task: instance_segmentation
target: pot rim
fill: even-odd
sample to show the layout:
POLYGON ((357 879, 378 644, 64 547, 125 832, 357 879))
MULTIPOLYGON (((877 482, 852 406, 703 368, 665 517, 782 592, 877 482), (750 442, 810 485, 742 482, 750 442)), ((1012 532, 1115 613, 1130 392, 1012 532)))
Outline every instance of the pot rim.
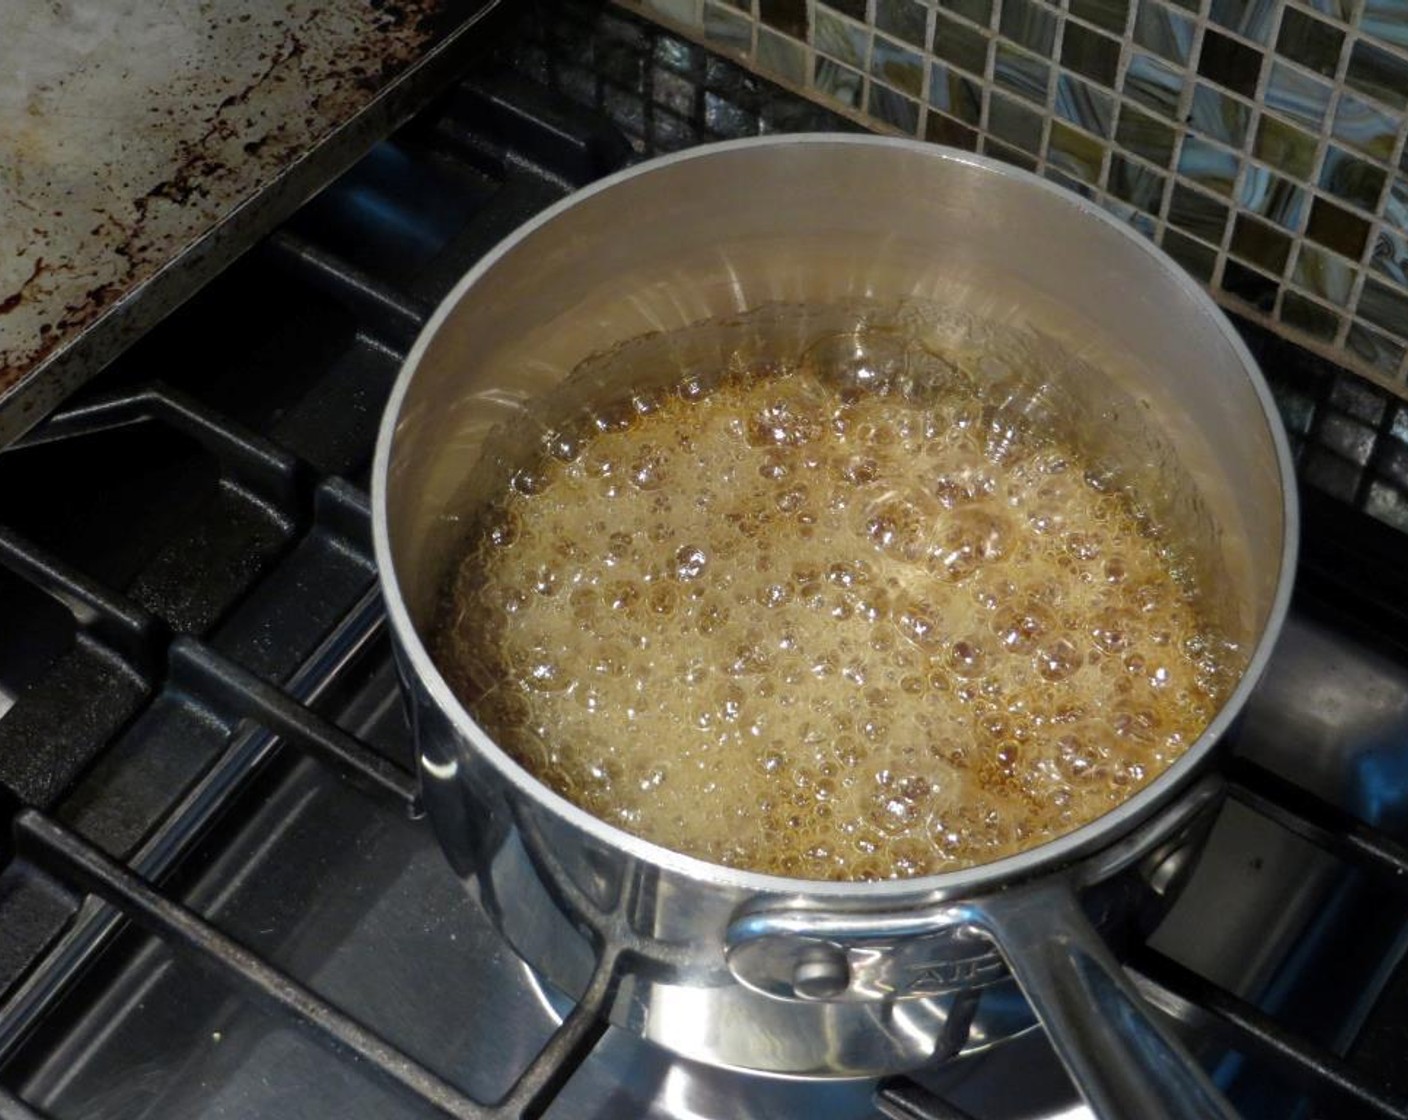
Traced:
POLYGON ((1093 203, 1038 176, 984 156, 913 139, 844 133, 800 133, 717 142, 652 159, 607 176, 569 195, 518 227, 475 263, 443 299, 409 351, 387 401, 378 432, 371 481, 374 558, 392 631, 412 672, 460 736, 493 765, 507 782, 598 842, 688 879, 758 894, 805 896, 829 900, 862 898, 871 904, 970 895, 1065 864, 1115 841, 1173 798, 1193 777, 1240 712, 1266 666, 1288 610, 1298 549, 1299 511, 1291 452, 1272 395, 1256 362, 1234 327, 1203 288, 1165 253, 1129 226, 1093 203), (927 876, 869 882, 801 879, 729 867, 669 849, 603 821, 551 790, 512 759, 469 715, 444 680, 410 618, 393 563, 387 516, 387 480, 392 448, 404 400, 430 344, 466 294, 533 233, 583 201, 625 182, 681 164, 752 148, 823 145, 902 149, 924 157, 969 165, 1043 192, 1068 206, 1084 220, 1102 223, 1126 239, 1132 250, 1148 254, 1199 315, 1210 316, 1238 360, 1257 397, 1274 448, 1281 485, 1283 534, 1275 595, 1247 665, 1237 685, 1208 726, 1180 758, 1136 794, 1087 824, 1035 847, 987 863, 927 876))

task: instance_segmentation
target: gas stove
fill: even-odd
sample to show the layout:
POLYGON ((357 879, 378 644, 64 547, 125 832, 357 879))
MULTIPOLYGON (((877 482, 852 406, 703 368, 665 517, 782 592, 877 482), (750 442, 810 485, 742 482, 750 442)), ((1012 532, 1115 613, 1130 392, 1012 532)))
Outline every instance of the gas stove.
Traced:
MULTIPOLYGON (((688 1064, 605 1024, 590 998, 575 1007, 516 959, 449 870, 418 810, 411 748, 374 581, 365 486, 377 420, 402 357, 435 303, 487 248, 549 202, 638 158, 700 142, 763 132, 853 126, 660 29, 595 3, 528 3, 504 29, 503 45, 211 283, 0 459, 0 1057, 0 1117, 306 1117, 879 1117, 1007 1120, 1087 1116, 1039 1029, 900 1078, 842 1083, 776 1079, 688 1064)), ((1265 680, 1221 755, 1227 797, 1179 903, 1126 966, 1246 1117, 1408 1117, 1408 848, 1408 404, 1246 325, 1288 423, 1303 484, 1304 548, 1292 615, 1265 680)))

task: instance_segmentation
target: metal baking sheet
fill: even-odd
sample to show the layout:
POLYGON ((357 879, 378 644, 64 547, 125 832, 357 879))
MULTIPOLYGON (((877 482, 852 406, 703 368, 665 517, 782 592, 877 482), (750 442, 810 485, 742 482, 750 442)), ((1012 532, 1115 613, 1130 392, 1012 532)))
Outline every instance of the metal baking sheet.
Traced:
POLYGON ((0 448, 20 434, 441 88, 483 34, 482 21, 498 0, 214 0, 8 0, 0 6, 0 448))

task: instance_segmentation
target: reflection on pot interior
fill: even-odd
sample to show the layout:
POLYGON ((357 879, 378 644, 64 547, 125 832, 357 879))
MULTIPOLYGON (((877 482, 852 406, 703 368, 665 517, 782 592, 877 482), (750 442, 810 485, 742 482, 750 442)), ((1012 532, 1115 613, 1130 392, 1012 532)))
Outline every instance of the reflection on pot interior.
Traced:
POLYGON ((778 309, 635 341, 583 364, 554 401, 499 433, 476 472, 471 531, 451 563, 433 645, 439 667, 476 720, 530 773, 593 815, 665 846, 719 863, 799 878, 869 880, 946 872, 1030 848, 1094 819, 1153 779, 1193 743, 1231 691, 1244 664, 1239 636, 1217 616, 1218 564, 1193 486, 1130 400, 1043 337, 908 308, 778 309))

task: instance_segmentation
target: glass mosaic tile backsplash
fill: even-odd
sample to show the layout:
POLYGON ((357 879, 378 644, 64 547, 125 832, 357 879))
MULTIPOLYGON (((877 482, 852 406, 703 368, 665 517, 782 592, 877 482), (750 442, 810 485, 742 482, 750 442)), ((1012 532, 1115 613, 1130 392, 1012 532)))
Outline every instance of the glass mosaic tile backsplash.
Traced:
POLYGON ((1097 202, 1151 237, 1229 307, 1405 393, 1408 379, 1408 0, 652 0, 617 1, 879 130, 955 145, 1037 172, 1097 202))

